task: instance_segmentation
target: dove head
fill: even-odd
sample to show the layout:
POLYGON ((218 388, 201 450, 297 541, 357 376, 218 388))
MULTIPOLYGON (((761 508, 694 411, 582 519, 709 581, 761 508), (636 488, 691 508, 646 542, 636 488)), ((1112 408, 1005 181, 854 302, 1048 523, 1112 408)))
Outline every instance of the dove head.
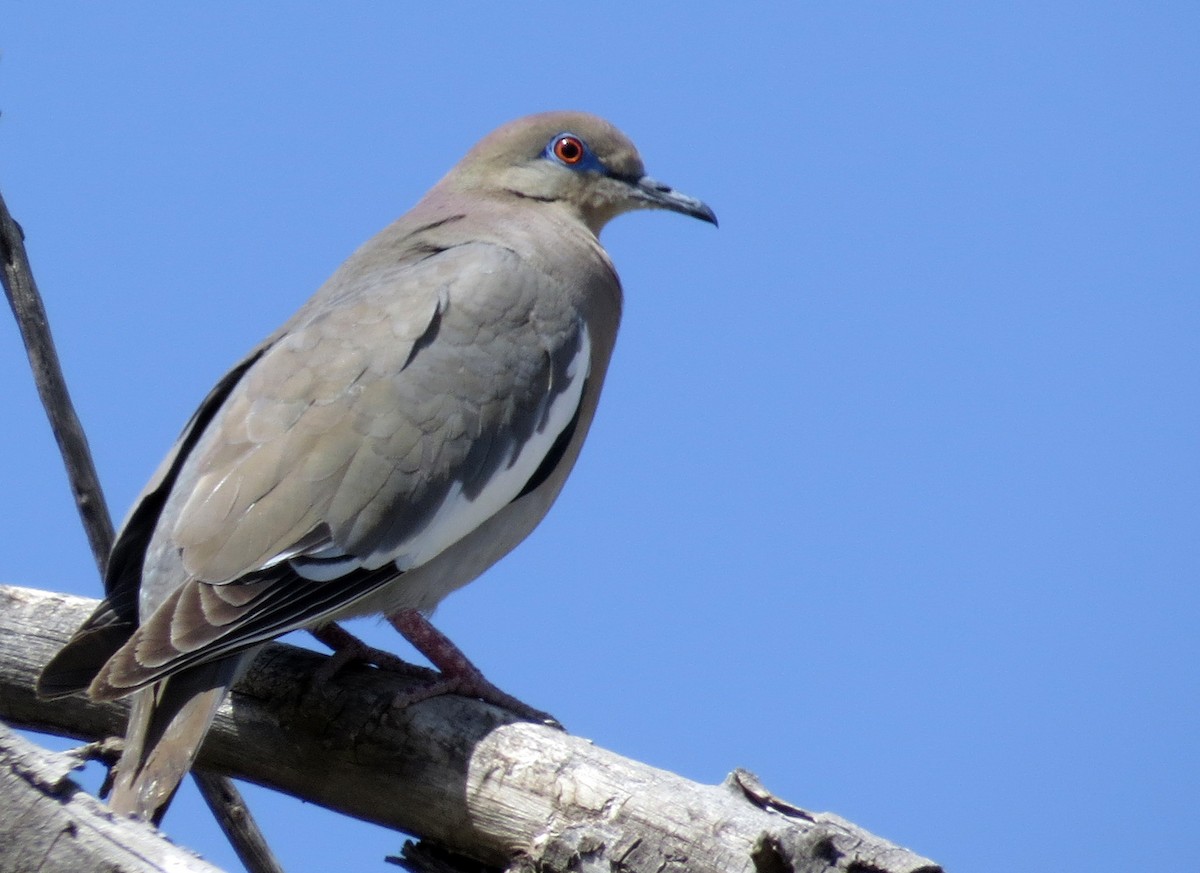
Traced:
POLYGON ((513 198, 535 204, 557 204, 575 214, 596 234, 613 217, 637 209, 664 209, 717 224, 715 213, 706 204, 646 175, 643 162, 632 142, 612 124, 594 115, 578 112, 549 112, 522 118, 504 125, 480 141, 440 183, 460 192, 492 197, 513 198))

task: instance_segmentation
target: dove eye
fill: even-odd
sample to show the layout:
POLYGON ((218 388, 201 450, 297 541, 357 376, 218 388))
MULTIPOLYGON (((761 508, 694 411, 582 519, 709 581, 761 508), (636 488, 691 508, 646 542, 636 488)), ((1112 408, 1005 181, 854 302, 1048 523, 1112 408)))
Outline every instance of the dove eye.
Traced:
POLYGON ((573 135, 568 134, 557 137, 553 142, 550 149, 554 157, 562 163, 569 166, 575 166, 582 162, 586 153, 586 148, 582 140, 573 135))

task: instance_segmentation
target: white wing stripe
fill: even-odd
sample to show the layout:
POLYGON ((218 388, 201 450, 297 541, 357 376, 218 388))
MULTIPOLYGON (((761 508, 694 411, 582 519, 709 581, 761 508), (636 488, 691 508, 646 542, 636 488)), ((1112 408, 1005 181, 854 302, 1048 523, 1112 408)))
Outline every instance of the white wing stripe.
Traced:
POLYGON ((309 562, 302 556, 287 556, 298 575, 316 581, 329 581, 359 568, 376 569, 392 560, 400 571, 423 565, 479 526, 513 500, 534 474, 557 440, 576 414, 590 370, 591 343, 586 325, 580 325, 578 351, 566 369, 567 385, 553 397, 543 417, 543 425, 533 432, 529 440, 515 449, 515 455, 497 470, 473 499, 464 496, 461 482, 455 482, 427 523, 397 546, 381 553, 359 557, 347 555, 329 545, 308 555, 322 560, 309 562))
POLYGON ((559 436, 575 416, 590 368, 590 338, 585 325, 581 325, 578 350, 566 371, 568 384, 552 401, 546 415, 544 427, 535 431, 527 442, 520 446, 510 463, 496 472, 473 500, 462 495, 461 483, 455 483, 429 522, 405 541, 393 558, 397 567, 405 570, 425 563, 469 533, 513 500, 537 470, 559 436))

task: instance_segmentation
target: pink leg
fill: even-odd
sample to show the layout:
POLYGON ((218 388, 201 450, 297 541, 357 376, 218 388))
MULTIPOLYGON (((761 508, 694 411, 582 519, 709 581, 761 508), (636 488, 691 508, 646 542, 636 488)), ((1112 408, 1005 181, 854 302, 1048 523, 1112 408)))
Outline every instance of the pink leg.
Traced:
POLYGON ((544 712, 533 708, 498 688, 484 677, 451 640, 435 628, 418 610, 398 610, 386 616, 390 624, 440 671, 440 678, 412 691, 399 695, 392 705, 402 708, 433 697, 451 693, 480 699, 534 721, 561 727, 556 719, 544 712))
POLYGON ((320 668, 315 677, 319 681, 327 680, 352 663, 365 663, 424 682, 438 681, 439 677, 436 672, 420 666, 408 663, 394 654, 369 646, 334 622, 310 630, 310 634, 334 652, 327 662, 320 668))

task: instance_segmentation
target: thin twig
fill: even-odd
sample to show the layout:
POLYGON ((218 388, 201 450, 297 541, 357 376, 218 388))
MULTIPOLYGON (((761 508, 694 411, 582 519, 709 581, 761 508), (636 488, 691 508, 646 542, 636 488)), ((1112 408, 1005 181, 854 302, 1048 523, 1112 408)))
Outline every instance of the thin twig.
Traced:
MULTIPOLYGON (((84 431, 73 406, 53 341, 47 317, 24 246, 24 232, 10 214, 0 194, 0 277, 24 343, 36 385, 64 463, 77 508, 97 566, 102 578, 114 538, 114 529, 84 431)), ((283 873, 232 781, 225 777, 197 775, 197 782, 227 838, 250 873, 283 873)))
POLYGON ((285 873, 253 819, 240 793, 232 780, 225 776, 194 769, 192 775, 204 799, 245 867, 255 873, 285 873))
POLYGON ((82 426, 74 410, 53 342, 46 313, 36 286, 25 250, 23 232, 8 211, 0 195, 0 259, 2 263, 4 288, 22 337, 38 391, 65 464, 72 492, 99 571, 103 574, 114 536, 113 526, 82 426))

